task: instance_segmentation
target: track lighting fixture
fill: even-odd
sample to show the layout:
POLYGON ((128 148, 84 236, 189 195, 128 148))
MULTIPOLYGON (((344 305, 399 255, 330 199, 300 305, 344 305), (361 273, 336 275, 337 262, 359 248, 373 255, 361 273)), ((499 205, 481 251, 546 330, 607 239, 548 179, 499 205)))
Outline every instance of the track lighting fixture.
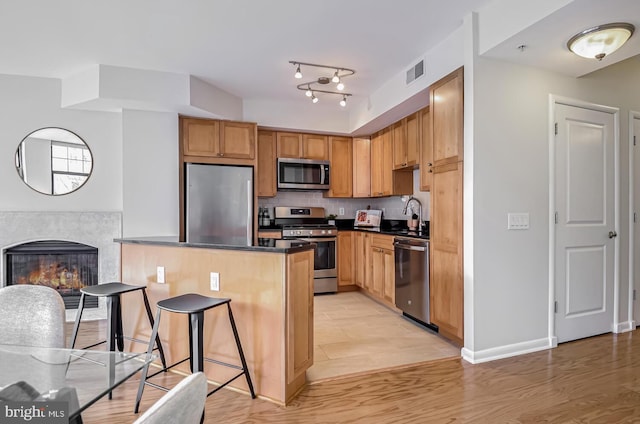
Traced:
POLYGON ((301 66, 320 68, 328 70, 333 70, 333 73, 328 76, 320 76, 316 79, 312 81, 302 83, 297 85, 297 89, 304 91, 306 96, 311 98, 313 103, 317 103, 319 99, 316 95, 317 93, 330 94, 335 94, 343 97, 339 102, 340 106, 345 107, 347 97, 353 94, 343 92, 345 85, 342 79, 355 74, 355 70, 347 68, 333 66, 308 63, 294 61, 290 61, 290 63, 296 67, 295 79, 302 79, 301 66), (334 82, 336 91, 328 89, 319 89, 318 85, 324 86, 334 82))

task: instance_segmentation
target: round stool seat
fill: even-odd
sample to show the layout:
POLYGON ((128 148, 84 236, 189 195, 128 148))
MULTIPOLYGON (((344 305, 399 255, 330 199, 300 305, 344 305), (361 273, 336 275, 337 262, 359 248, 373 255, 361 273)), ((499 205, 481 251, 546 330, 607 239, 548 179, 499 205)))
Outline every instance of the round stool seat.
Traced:
POLYGON ((81 292, 91 296, 112 296, 116 295, 146 288, 145 286, 138 286, 126 284, 118 282, 109 282, 111 283, 97 284, 98 285, 84 287, 80 289, 81 292))
POLYGON ((170 298, 157 302, 157 307, 164 310, 177 313, 185 313, 189 314, 193 313, 197 313, 222 305, 229 303, 232 300, 228 298, 217 298, 209 297, 193 293, 190 293, 170 298))

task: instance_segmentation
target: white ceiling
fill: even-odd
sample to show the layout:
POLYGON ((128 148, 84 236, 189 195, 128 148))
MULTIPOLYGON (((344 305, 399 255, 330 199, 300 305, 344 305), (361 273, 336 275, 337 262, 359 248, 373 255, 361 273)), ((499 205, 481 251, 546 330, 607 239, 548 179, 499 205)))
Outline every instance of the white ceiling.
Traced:
MULTIPOLYGON (((441 0, 328 0, 312 2, 301 0, 115 0, 101 2, 82 0, 32 0, 4 3, 0 17, 0 73, 60 78, 64 78, 98 64, 157 70, 193 75, 243 99, 264 99, 309 102, 295 87, 300 81, 293 78, 294 69, 289 60, 339 66, 355 69, 358 73, 345 81, 347 91, 362 100, 395 75, 413 65, 415 60, 461 25, 464 16, 485 6, 492 0, 459 0, 446 2, 441 0)), ((564 8, 488 51, 488 56, 551 69, 572 75, 581 75, 613 62, 614 55, 600 63, 576 57, 567 51, 565 43, 571 35, 592 25, 619 20, 629 21, 640 28, 640 0, 575 0, 564 8), (529 46, 521 53, 516 47, 521 44, 529 46)), ((636 34, 624 53, 617 53, 619 59, 640 53, 640 35, 636 34)))
POLYGON ((63 78, 97 64, 101 64, 191 74, 243 99, 259 98, 308 101, 295 87, 300 81, 293 79, 294 69, 289 60, 339 66, 355 69, 358 73, 346 81, 346 90, 362 98, 396 74, 462 24, 463 17, 489 0, 458 0, 451 2, 436 0, 326 0, 313 2, 301 0, 120 0, 101 1, 69 0, 62 1, 30 0, 3 5, 0 17, 0 73, 63 78))

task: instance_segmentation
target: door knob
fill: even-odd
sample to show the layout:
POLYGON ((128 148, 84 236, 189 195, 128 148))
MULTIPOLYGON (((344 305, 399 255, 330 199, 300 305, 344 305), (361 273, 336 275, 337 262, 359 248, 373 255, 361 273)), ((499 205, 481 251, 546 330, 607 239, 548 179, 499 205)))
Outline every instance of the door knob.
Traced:
POLYGON ((610 239, 616 237, 617 235, 618 234, 614 231, 610 231, 608 234, 608 236, 610 239))

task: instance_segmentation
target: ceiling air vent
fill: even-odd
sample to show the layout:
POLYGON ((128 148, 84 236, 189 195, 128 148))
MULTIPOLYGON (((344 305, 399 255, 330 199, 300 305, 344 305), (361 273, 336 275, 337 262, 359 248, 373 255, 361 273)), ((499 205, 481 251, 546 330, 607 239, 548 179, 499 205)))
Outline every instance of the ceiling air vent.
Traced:
POLYGON ((411 83, 420 77, 424 75, 424 60, 421 60, 415 65, 406 71, 406 83, 407 85, 411 83))

